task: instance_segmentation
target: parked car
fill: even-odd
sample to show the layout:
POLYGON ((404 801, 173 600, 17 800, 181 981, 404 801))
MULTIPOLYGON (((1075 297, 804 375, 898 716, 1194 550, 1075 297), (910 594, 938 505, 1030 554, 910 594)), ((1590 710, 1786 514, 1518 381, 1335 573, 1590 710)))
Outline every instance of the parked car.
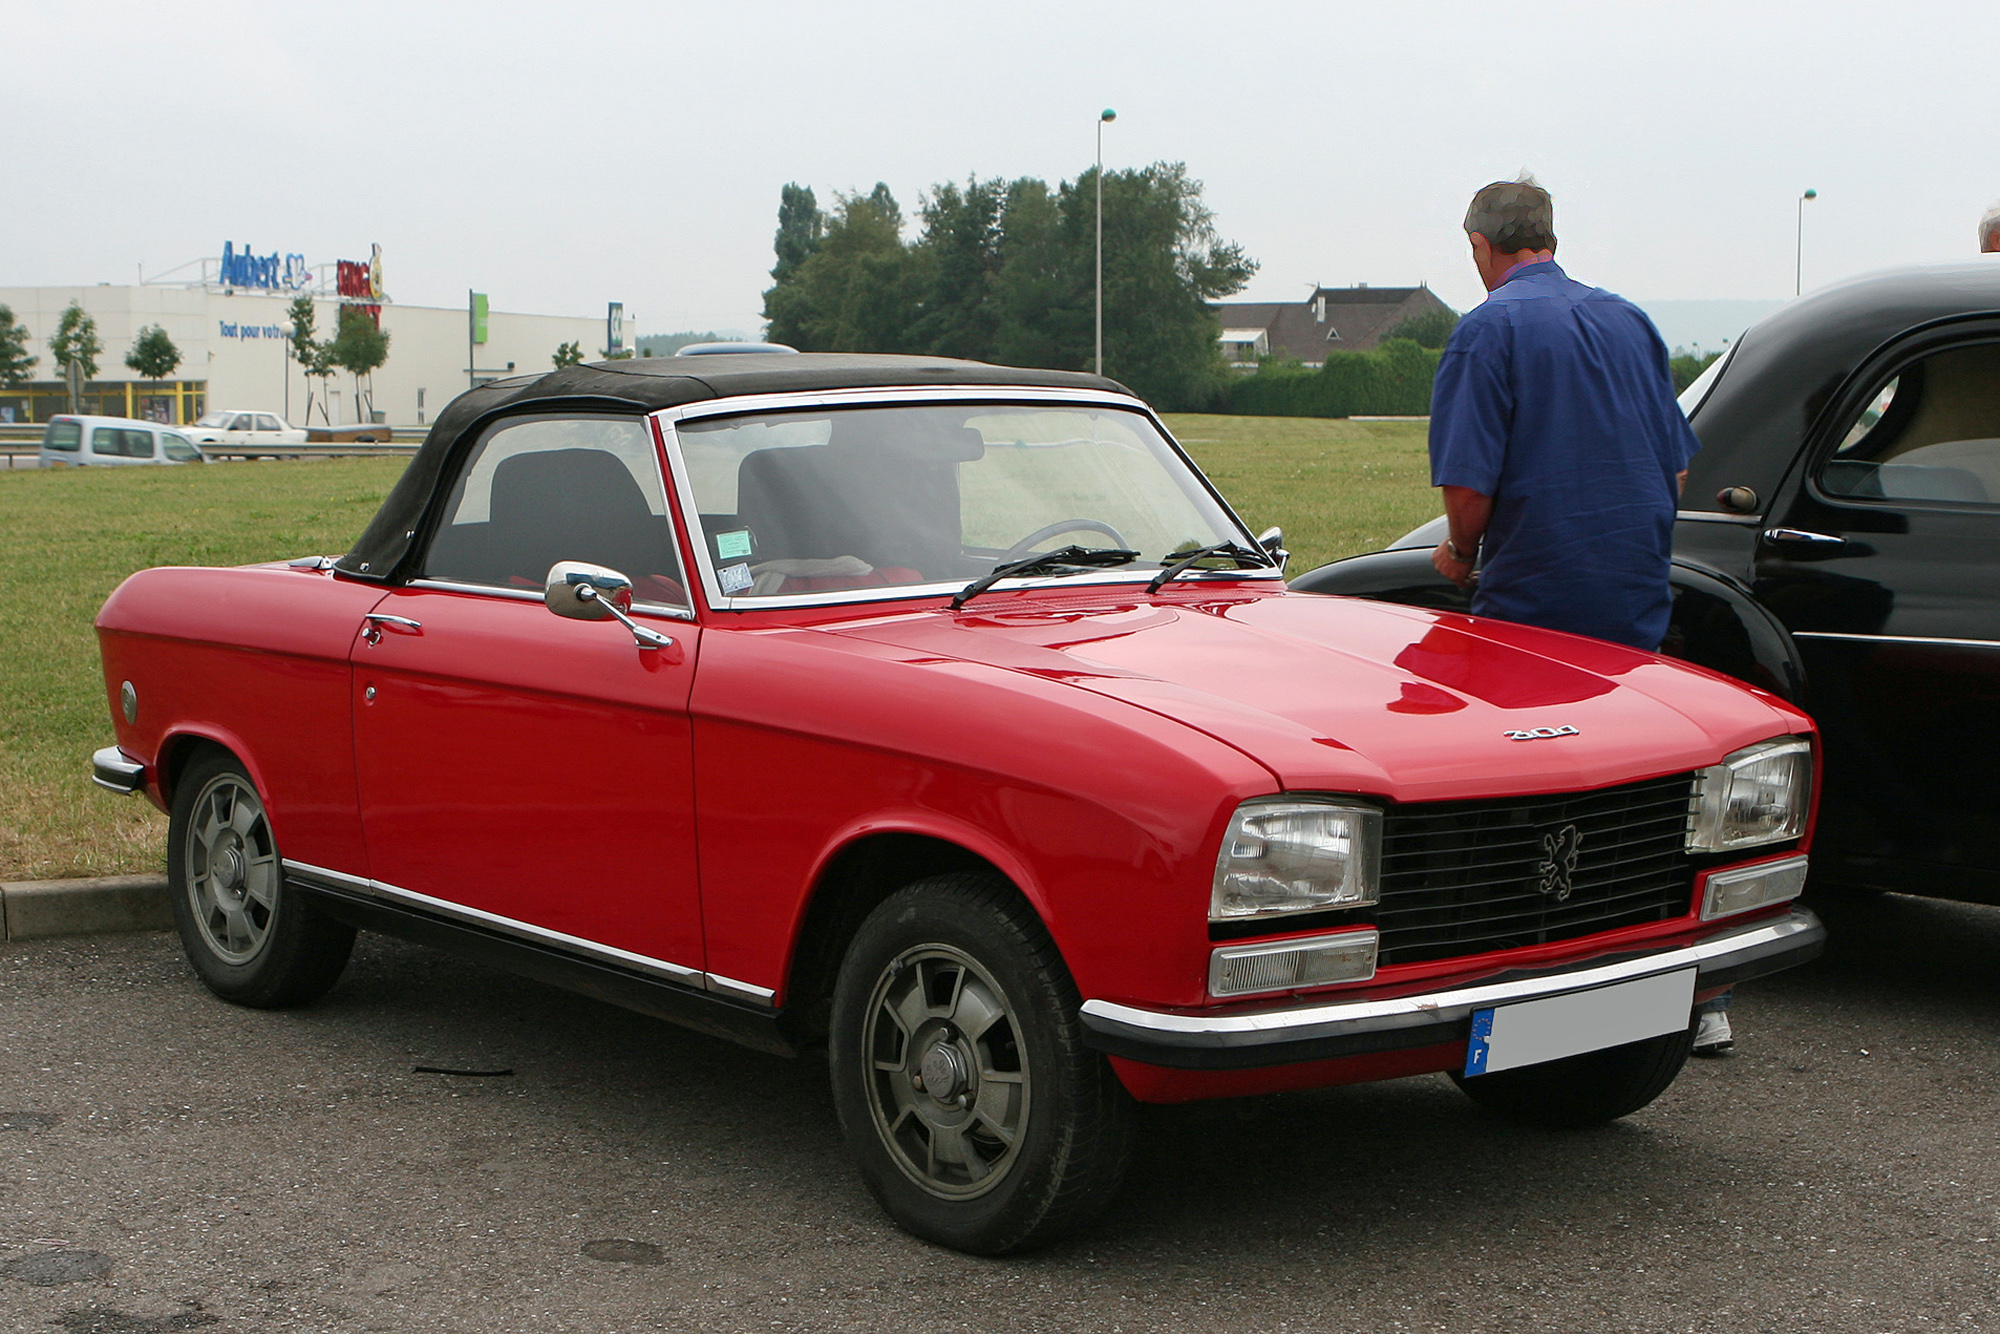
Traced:
POLYGON ((265 411, 218 409, 204 413, 188 430, 189 437, 198 444, 223 447, 217 452, 228 452, 228 447, 306 443, 307 430, 294 426, 276 414, 265 411))
MULTIPOLYGON (((1791 302, 1750 330, 1681 397, 1703 446, 1691 466, 1674 536, 1676 609, 1667 651, 1782 694, 1817 718, 1825 741, 1823 820, 1814 851, 1814 883, 2000 903, 2000 776, 1991 759, 2000 749, 2000 261, 1903 268, 1867 275, 1791 302)), ((1297 577, 1294 589, 1372 596, 1440 609, 1464 608, 1467 597, 1432 570, 1428 555, 1443 533, 1441 521, 1412 532, 1387 551, 1340 561, 1297 577)))
POLYGON ((84 415, 62 415, 49 419, 37 458, 40 467, 162 465, 205 462, 202 452, 179 429, 151 421, 84 415))
POLYGON ((894 1219, 921 1236, 971 1251, 999 1253, 1080 1225, 1116 1186, 1130 1139, 1131 1107, 1445 1071, 1486 1108, 1548 1126, 1595 1124, 1645 1106, 1681 1069, 1695 1002, 1815 954, 1824 930, 1794 899, 1806 873, 1816 742, 1810 720, 1783 701, 1657 656, 1544 631, 1286 590, 1276 532, 1254 538, 1138 399, 1104 378, 925 358, 742 354, 621 361, 499 382, 467 392, 445 411, 374 520, 347 554, 234 569, 149 569, 124 582, 97 618, 117 744, 93 757, 96 780, 167 809, 172 898, 193 969, 222 998, 258 1007, 305 1003, 335 983, 358 927, 432 942, 775 1053, 827 1050, 838 1116, 864 1179, 894 1219))

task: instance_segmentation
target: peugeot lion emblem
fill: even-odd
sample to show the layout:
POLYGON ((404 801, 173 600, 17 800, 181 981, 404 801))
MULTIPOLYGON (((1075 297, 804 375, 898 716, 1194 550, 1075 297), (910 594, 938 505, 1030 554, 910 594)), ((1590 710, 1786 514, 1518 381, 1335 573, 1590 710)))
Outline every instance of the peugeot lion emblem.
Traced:
POLYGON ((1541 835, 1544 857, 1538 868, 1540 893, 1559 902, 1567 901, 1573 891, 1573 878, 1580 850, 1581 833, 1575 824, 1567 824, 1559 830, 1541 835))

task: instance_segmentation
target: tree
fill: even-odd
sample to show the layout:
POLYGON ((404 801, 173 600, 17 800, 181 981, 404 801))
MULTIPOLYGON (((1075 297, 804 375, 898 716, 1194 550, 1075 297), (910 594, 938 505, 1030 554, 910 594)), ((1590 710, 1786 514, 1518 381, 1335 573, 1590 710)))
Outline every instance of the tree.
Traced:
POLYGON ((32 369, 40 358, 28 354, 29 332, 25 326, 17 323, 14 314, 8 306, 0 303, 0 387, 15 388, 27 383, 32 369))
MULTIPOLYGON (((95 378, 98 368, 97 357, 103 350, 94 319, 74 300, 62 313, 56 331, 49 340, 48 344, 60 373, 66 380, 72 364, 78 368, 82 380, 88 381, 95 378)), ((78 409, 73 395, 70 405, 72 413, 78 409)))
POLYGON ((181 353, 163 327, 154 325, 140 329, 125 360, 125 365, 148 381, 161 381, 172 375, 181 362, 181 353))
POLYGON ((777 261, 770 273, 781 284, 818 249, 826 222, 818 208, 815 195, 810 187, 789 183, 781 189, 778 229, 773 242, 777 261))
POLYGON ((1441 308, 1425 311, 1407 318, 1382 335, 1379 342, 1384 343, 1392 339, 1404 339, 1414 342, 1421 347, 1434 350, 1443 349, 1460 317, 1456 312, 1441 308))
POLYGON ((325 354, 330 367, 348 370, 354 382, 357 404, 362 396, 360 382, 363 376, 371 377, 366 406, 372 411, 372 371, 386 362, 391 336, 379 328, 375 320, 367 311, 355 306, 343 306, 340 311, 338 329, 325 354))
MULTIPOLYGON (((980 181, 936 187, 920 208, 920 236, 904 241, 901 212, 885 184, 863 196, 845 194, 808 255, 794 264, 782 252, 764 303, 770 338, 809 350, 926 353, 1064 369, 1085 369, 1092 355, 1096 177, 1090 172, 1053 190, 1040 180, 980 181)), ((1159 163, 1142 170, 1108 174, 1104 183, 1106 370, 1166 408, 1206 407, 1228 384, 1209 301, 1240 289, 1257 267, 1237 246, 1219 239, 1197 183, 1180 164, 1159 163)))
POLYGON ((901 238, 903 219, 899 206, 885 184, 878 184, 868 196, 840 195, 838 214, 826 223, 819 245, 789 275, 766 292, 765 311, 771 339, 807 351, 902 352, 916 350, 911 344, 920 291, 919 264, 901 238))
POLYGON ((552 359, 554 368, 558 370, 581 363, 583 359, 579 341, 561 342, 552 359))

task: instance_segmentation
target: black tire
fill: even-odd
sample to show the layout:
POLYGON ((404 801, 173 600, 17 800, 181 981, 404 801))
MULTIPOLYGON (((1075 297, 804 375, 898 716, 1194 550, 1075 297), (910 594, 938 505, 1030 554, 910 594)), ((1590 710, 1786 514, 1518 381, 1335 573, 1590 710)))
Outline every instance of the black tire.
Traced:
POLYGON ((1554 1061, 1468 1078, 1453 1072, 1452 1078, 1469 1098, 1487 1110, 1517 1122, 1550 1129, 1578 1129, 1599 1125, 1631 1113, 1649 1104, 1671 1085, 1690 1055, 1693 1025, 1689 1029, 1642 1041, 1554 1061))
POLYGON ((207 987, 225 1001, 256 1008, 280 1008, 311 1003, 335 985, 351 953, 355 932, 285 887, 276 840, 253 781, 235 756, 212 748, 191 762, 176 786, 168 840, 169 889, 177 928, 190 964, 207 987))
POLYGON ((1007 883, 989 875, 955 873, 919 880, 888 898, 863 922, 844 958, 834 990, 829 1053, 833 1097, 844 1134, 868 1188, 896 1222, 918 1237, 972 1254, 999 1255, 1044 1243, 1087 1224, 1115 1194, 1131 1152, 1132 1101, 1102 1056, 1084 1046, 1077 990, 1045 928, 1007 883))

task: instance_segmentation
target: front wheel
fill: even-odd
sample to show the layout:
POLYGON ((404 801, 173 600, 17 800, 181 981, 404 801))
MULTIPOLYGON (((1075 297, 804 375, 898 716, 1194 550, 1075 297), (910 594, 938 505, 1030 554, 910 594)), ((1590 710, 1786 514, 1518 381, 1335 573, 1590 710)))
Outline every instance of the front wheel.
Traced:
POLYGON ((834 1099, 844 1134, 869 1189, 898 1223, 919 1237, 974 1254, 1001 1254, 1044 1242, 1087 1223, 1115 1193, 1130 1152, 1131 1101, 1102 1056, 1084 1046, 1075 987, 1042 924, 1005 883, 984 875, 950 874, 917 881, 883 902, 863 923, 846 955, 835 988, 829 1052, 834 1099))
POLYGON ((177 928, 190 964, 212 992, 227 1001, 258 1008, 276 1008, 313 1002, 336 982, 348 960, 356 933, 285 887, 279 850, 261 796, 243 766, 227 752, 211 751, 192 762, 177 784, 169 831, 169 887, 177 928))
POLYGON ((1602 1124, 1638 1110, 1656 1099, 1676 1078, 1689 1055, 1693 1027, 1651 1039, 1548 1062, 1468 1078, 1454 1072, 1452 1078, 1469 1098, 1487 1110, 1519 1122, 1551 1129, 1577 1129, 1602 1124))

